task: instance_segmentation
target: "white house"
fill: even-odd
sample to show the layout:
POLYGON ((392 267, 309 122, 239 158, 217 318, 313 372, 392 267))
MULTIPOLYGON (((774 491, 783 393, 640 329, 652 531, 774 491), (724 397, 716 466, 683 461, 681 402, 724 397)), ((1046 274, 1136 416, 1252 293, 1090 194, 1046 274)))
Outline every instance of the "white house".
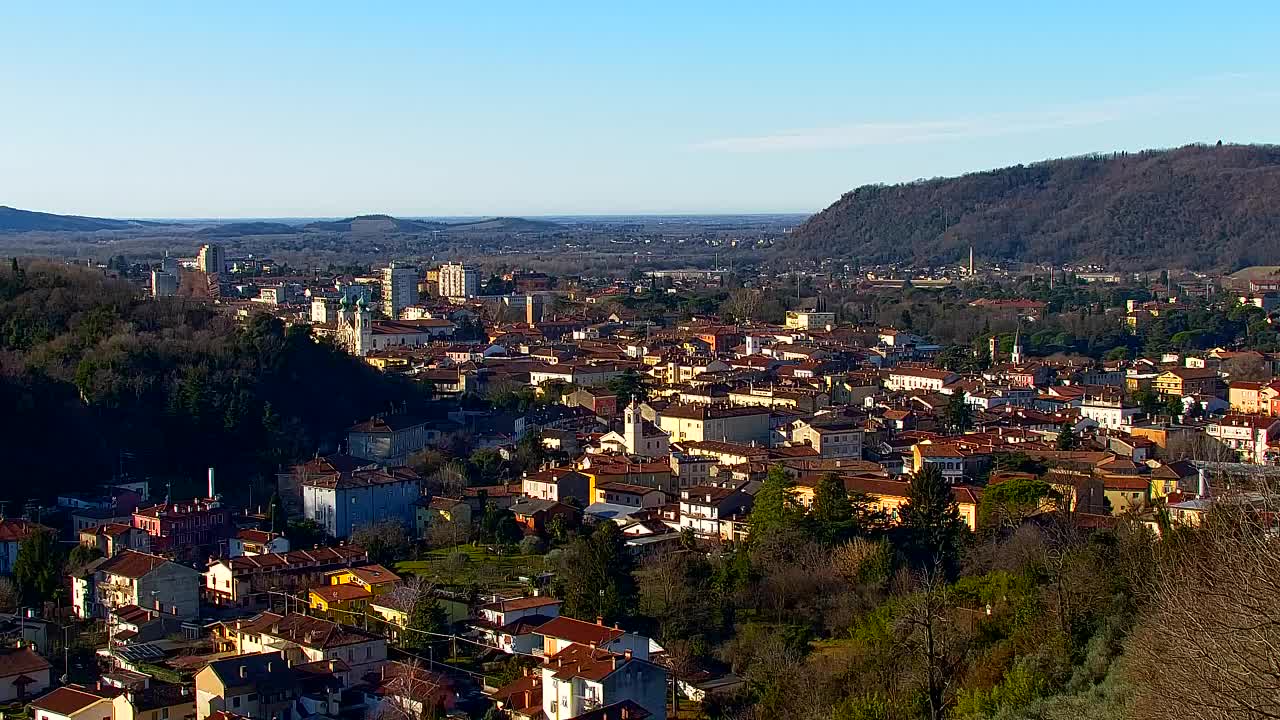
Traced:
POLYGON ((697 535, 703 537, 721 537, 721 519, 744 513, 751 507, 752 497, 736 489, 708 486, 697 486, 682 489, 679 505, 681 530, 690 529, 697 535))
POLYGON ((1244 415, 1227 415, 1209 423, 1205 429, 1207 435, 1218 440, 1224 445, 1238 452, 1243 462, 1259 464, 1266 464, 1268 443, 1280 435, 1280 418, 1266 416, 1244 415))
POLYGON ((1141 409, 1135 406, 1125 404, 1121 398, 1117 396, 1113 399, 1093 397, 1085 398, 1080 405, 1080 415, 1097 423, 1100 427, 1114 429, 1131 425, 1133 419, 1141 413, 1141 409))
POLYGON ((929 392, 941 392, 944 386, 951 384, 957 379, 957 375, 950 371, 927 368, 917 369, 898 369, 892 370, 884 384, 885 388, 889 390, 921 390, 929 392))

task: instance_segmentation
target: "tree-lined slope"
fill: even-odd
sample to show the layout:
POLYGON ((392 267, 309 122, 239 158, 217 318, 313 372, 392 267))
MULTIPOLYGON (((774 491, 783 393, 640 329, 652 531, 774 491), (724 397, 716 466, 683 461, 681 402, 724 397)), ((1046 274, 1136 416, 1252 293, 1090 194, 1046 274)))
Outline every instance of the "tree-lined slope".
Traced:
POLYGON ((971 244, 980 258, 1044 262, 1093 262, 1134 269, 1173 267, 1216 269, 1280 263, 1280 146, 1231 145, 1223 146, 1188 146, 1172 150, 1077 157, 898 185, 871 185, 857 188, 801 225, 779 251, 789 256, 859 258, 867 262, 913 262, 919 264, 963 261, 971 244))

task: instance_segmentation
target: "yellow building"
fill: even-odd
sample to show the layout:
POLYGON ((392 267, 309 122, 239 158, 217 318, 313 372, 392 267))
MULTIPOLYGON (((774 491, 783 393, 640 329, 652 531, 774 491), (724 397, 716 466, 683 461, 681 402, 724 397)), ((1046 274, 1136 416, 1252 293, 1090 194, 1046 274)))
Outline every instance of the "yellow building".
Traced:
POLYGON ((1162 373, 1155 378, 1152 385, 1155 392, 1165 397, 1183 397, 1194 394, 1216 395, 1219 391, 1219 375, 1215 370, 1200 368, 1173 368, 1162 373))
POLYGON ((367 607, 370 600, 391 590, 400 583, 400 577, 383 566, 377 564, 360 567, 346 568, 325 574, 326 585, 309 589, 308 600, 311 609, 332 615, 335 611, 352 612, 361 612, 367 607))

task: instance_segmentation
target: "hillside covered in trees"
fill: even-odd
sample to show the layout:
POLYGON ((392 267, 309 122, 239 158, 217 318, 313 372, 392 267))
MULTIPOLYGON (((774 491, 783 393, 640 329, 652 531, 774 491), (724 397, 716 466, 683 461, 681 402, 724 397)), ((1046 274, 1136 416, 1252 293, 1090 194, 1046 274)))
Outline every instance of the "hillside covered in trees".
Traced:
POLYGON ((331 446, 350 423, 417 398, 415 386, 381 374, 328 343, 315 343, 306 327, 285 328, 279 321, 262 315, 243 326, 209 307, 178 299, 140 300, 134 287, 82 268, 40 263, 14 265, 0 269, 0 407, 0 440, 6 460, 5 476, 23 481, 3 484, 0 499, 50 498, 54 493, 89 488, 108 480, 122 467, 159 482, 172 481, 175 493, 197 491, 204 468, 216 465, 228 489, 246 489, 251 481, 270 479, 278 466, 312 454, 322 443, 331 446))
POLYGON ((1280 154, 1280 146, 1222 145, 1059 159, 948 178, 893 185, 870 185, 857 188, 801 225, 778 250, 787 257, 855 258, 870 263, 907 262, 923 265, 964 261, 971 245, 979 259, 1066 263, 1099 263, 1118 268, 1234 269, 1252 265, 1280 264, 1280 154))

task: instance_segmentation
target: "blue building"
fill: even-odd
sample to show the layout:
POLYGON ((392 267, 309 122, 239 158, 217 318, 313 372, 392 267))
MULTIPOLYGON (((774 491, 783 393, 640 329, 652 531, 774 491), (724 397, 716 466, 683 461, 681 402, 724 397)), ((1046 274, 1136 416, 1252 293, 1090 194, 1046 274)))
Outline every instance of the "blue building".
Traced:
POLYGON ((409 528, 414 526, 416 508, 414 504, 421 494, 421 477, 408 467, 375 468, 369 467, 346 472, 336 472, 305 478, 302 483, 303 509, 304 516, 316 522, 335 538, 346 538, 359 528, 386 520, 399 521, 409 528))

